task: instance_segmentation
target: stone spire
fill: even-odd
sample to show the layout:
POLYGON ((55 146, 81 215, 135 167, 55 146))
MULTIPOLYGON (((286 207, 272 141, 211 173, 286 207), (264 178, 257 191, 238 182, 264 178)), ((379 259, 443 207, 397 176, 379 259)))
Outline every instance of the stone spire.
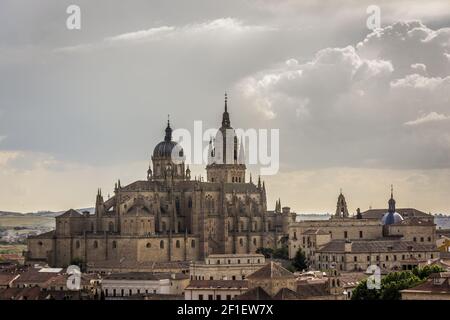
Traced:
POLYGON ((396 209, 396 202, 393 196, 393 186, 391 183, 391 196, 388 202, 389 207, 388 212, 390 213, 394 213, 396 209))
POLYGON ((228 98, 227 97, 227 93, 225 93, 224 108, 224 112, 222 118, 222 127, 226 128, 230 128, 230 119, 229 114, 227 108, 227 102, 228 98))
POLYGON ((165 133, 165 140, 166 142, 170 142, 172 139, 172 128, 170 126, 170 115, 168 115, 167 128, 166 126, 165 133))

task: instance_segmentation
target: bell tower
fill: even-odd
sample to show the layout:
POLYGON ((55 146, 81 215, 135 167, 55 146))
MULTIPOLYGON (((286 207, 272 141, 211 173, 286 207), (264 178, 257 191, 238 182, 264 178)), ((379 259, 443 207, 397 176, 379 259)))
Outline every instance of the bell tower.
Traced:
POLYGON ((210 140, 208 152, 208 163, 206 167, 208 182, 241 183, 245 183, 245 174, 246 168, 245 163, 245 153, 242 141, 239 147, 238 138, 236 135, 235 131, 231 126, 230 116, 228 112, 228 98, 225 92, 225 102, 224 111, 222 117, 222 124, 218 131, 214 140, 210 140))

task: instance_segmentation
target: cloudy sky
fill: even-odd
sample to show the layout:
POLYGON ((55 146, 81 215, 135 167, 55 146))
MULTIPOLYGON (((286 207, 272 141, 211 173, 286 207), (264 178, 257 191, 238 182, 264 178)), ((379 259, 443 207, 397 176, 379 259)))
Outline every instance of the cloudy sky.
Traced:
MULTIPOLYGON (((265 176, 271 208, 277 198, 298 212, 334 212, 340 187, 346 196, 350 211, 387 206, 390 184, 394 184, 398 207, 413 207, 429 212, 450 212, 450 1, 256 1, 102 1, 2 0, 0 4, 0 209, 13 211, 58 210, 92 206, 98 186, 110 194, 117 178, 125 184, 145 177, 153 146, 162 139, 167 113, 171 115, 173 127, 192 129, 194 120, 202 120, 205 128, 218 127, 223 106, 223 93, 228 92, 232 126, 239 128, 280 128, 280 172, 276 176, 265 176), (76 3, 81 9, 81 30, 68 30, 66 7, 76 3), (380 6, 381 28, 372 32, 366 27, 368 5, 380 6)), ((195 166, 193 174, 204 174, 202 166, 195 166)))

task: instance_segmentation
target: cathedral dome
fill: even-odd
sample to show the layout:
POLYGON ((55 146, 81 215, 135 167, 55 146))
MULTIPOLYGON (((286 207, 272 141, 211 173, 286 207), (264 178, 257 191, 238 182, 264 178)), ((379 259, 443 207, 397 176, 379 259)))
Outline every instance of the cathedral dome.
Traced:
POLYGON ((165 130, 166 134, 165 135, 164 141, 162 141, 155 146, 153 153, 153 157, 158 158, 170 158, 175 157, 171 160, 176 160, 184 157, 184 153, 182 147, 176 142, 172 140, 172 130, 169 121, 165 130))
POLYGON ((388 212, 386 212, 382 219, 382 224, 385 225, 389 225, 394 224, 400 222, 404 220, 402 216, 397 212, 396 211, 395 207, 396 203, 394 198, 393 195, 393 187, 391 184, 391 196, 389 200, 388 201, 388 212))
POLYGON ((173 141, 162 141, 155 146, 153 153, 153 157, 162 158, 169 158, 173 155, 177 157, 183 157, 183 150, 181 146, 177 143, 173 141))
POLYGON ((385 225, 389 225, 397 223, 402 221, 405 219, 397 212, 386 212, 382 219, 382 224, 385 225))

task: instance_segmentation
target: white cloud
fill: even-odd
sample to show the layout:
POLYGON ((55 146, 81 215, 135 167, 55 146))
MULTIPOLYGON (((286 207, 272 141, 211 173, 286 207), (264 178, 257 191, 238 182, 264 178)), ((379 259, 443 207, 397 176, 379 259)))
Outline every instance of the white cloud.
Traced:
POLYGON ((404 127, 426 122, 443 120, 448 109, 450 86, 450 76, 441 72, 449 69, 447 60, 436 61, 435 56, 441 56, 450 40, 450 34, 446 29, 432 30, 418 21, 393 24, 370 34, 355 47, 327 48, 318 51, 311 60, 301 63, 294 57, 274 68, 263 70, 244 79, 236 86, 242 93, 243 103, 255 120, 259 116, 261 125, 279 127, 284 141, 281 159, 285 161, 284 165, 321 167, 346 165, 385 168, 391 167, 408 168, 450 167, 450 145, 446 143, 450 128, 441 127, 422 132, 420 137, 404 127), (409 53, 417 50, 424 54, 412 58, 409 53), (427 114, 425 118, 412 121, 418 114, 427 114), (431 153, 435 158, 431 161, 427 155, 431 153), (305 155, 298 150, 308 150, 305 155), (421 73, 411 74, 412 69, 421 73))
POLYGON ((243 35, 251 33, 276 30, 275 28, 261 25, 246 25, 243 21, 233 18, 228 17, 197 23, 188 24, 183 26, 163 26, 151 28, 144 30, 140 30, 107 37, 98 43, 93 43, 81 44, 73 46, 58 48, 54 52, 80 52, 113 46, 136 44, 145 43, 151 41, 157 41, 176 38, 182 38, 178 41, 183 41, 190 37, 201 36, 209 38, 215 38, 215 40, 222 37, 237 36, 243 35))
POLYGON ((450 120, 450 116, 442 115, 444 114, 439 114, 435 112, 430 112, 430 113, 419 118, 415 120, 411 121, 405 122, 405 125, 411 126, 418 125, 431 122, 441 121, 446 120, 450 120))

